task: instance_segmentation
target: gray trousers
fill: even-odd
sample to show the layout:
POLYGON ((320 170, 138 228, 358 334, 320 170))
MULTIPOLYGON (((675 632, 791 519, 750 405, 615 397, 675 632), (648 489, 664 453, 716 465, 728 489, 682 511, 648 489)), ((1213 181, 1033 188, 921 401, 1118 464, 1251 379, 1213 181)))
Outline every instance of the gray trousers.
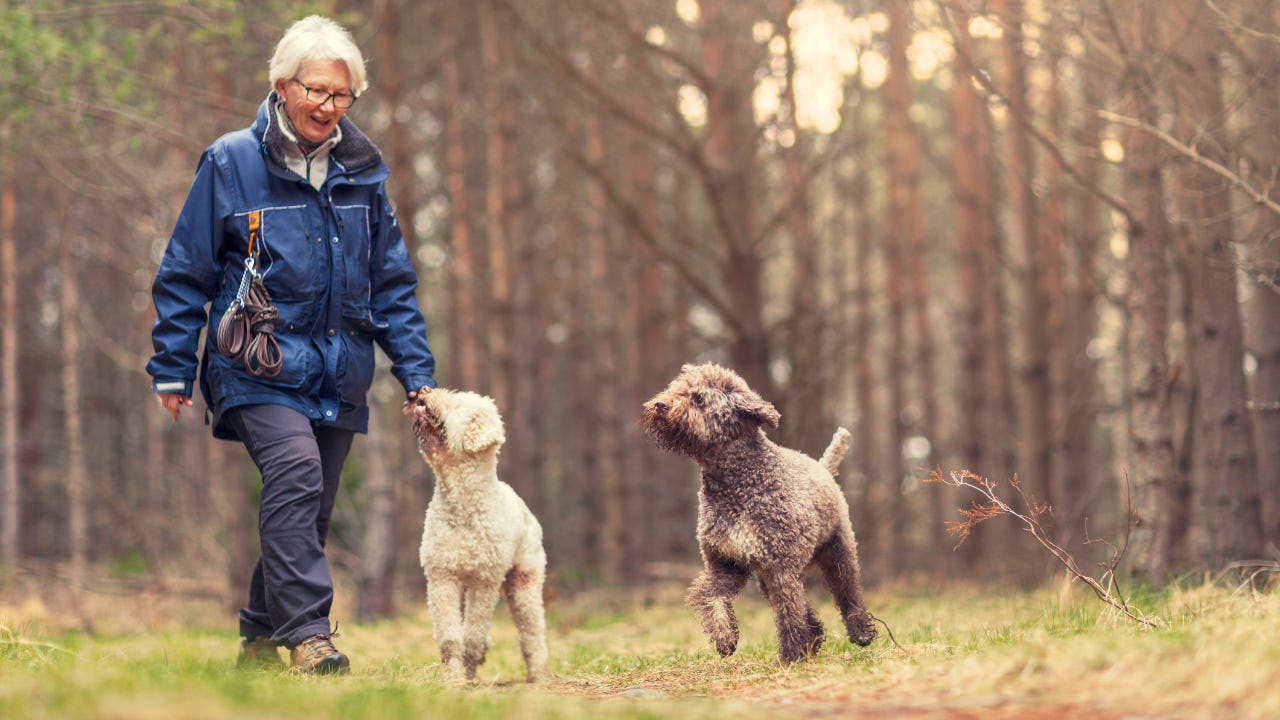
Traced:
POLYGON ((292 647, 311 635, 330 632, 329 613, 333 598, 333 584, 324 547, 342 468, 353 441, 354 432, 321 425, 290 408, 274 405, 254 405, 235 408, 227 412, 227 421, 236 432, 262 476, 263 485, 259 505, 260 558, 251 576, 247 606, 239 611, 241 636, 251 639, 266 636, 281 645, 292 647))

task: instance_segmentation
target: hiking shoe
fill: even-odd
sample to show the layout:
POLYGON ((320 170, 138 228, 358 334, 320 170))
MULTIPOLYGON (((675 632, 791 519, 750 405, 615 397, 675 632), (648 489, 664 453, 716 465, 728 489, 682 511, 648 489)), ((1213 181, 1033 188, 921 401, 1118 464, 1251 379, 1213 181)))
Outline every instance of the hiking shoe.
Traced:
POLYGON ((278 647, 268 636, 260 636, 255 638, 242 638, 236 666, 241 669, 257 669, 264 670, 285 668, 278 652, 278 647))
POLYGON ((304 674, 344 674, 349 672, 349 658, 337 650, 332 641, 337 632, 312 635, 291 648, 292 671, 304 674))

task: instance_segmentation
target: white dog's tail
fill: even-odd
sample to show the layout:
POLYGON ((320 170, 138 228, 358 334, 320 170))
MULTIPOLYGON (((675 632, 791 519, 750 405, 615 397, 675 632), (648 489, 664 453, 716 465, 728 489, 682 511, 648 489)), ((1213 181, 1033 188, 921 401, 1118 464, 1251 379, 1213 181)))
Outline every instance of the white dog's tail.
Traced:
POLYGON ((839 466, 848 451, 850 438, 849 431, 843 427, 838 427, 834 434, 830 443, 824 452, 819 462, 831 474, 833 478, 838 476, 839 466))

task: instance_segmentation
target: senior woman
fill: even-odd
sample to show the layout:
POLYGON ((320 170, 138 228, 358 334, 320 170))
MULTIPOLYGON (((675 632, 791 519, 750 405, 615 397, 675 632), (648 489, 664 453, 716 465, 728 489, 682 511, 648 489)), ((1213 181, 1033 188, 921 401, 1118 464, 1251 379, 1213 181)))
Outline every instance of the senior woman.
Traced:
POLYGON ((282 665, 277 647, 288 647, 295 671, 320 674, 348 672, 350 660, 332 644, 337 629, 329 624, 334 585, 323 549, 342 468, 355 433, 368 431, 366 395, 373 378, 375 341, 392 361, 391 370, 411 400, 422 387, 434 387, 434 362, 416 295, 417 279, 384 187, 388 172, 376 147, 344 114, 368 86, 362 55, 344 27, 314 15, 296 23, 282 36, 268 65, 271 90, 251 127, 223 136, 205 151, 151 288, 156 312, 152 335, 155 353, 146 366, 159 402, 176 423, 182 406, 190 407, 197 374, 215 437, 240 441, 263 476, 259 512, 260 557, 249 584, 247 605, 240 611, 241 664, 282 665), (206 341, 199 361, 197 342, 207 321, 206 341))

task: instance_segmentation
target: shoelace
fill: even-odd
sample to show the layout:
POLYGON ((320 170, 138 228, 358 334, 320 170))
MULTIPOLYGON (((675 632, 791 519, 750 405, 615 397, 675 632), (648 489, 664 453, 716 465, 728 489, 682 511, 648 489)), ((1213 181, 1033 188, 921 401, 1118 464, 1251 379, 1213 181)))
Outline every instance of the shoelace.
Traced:
POLYGON ((315 635, 305 640, 298 646, 302 648, 303 653, 298 665, 310 665, 330 656, 340 654, 331 639, 339 636, 336 622, 332 632, 315 635))

